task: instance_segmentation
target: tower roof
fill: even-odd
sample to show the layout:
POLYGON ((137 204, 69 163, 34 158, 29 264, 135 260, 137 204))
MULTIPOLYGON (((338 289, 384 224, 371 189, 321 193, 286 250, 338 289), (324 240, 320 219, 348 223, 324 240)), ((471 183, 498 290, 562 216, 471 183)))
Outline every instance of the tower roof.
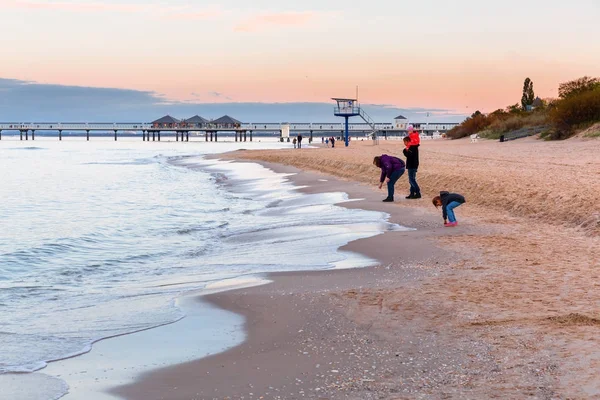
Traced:
POLYGON ((209 121, 204 118, 198 115, 196 115, 192 117, 185 120, 184 122, 189 123, 206 123, 209 121))
POLYGON ((401 115, 398 116, 394 118, 396 120, 407 119, 407 118, 401 115))
POLYGON ((180 121, 178 119, 174 118, 169 115, 167 115, 154 121, 151 123, 179 123, 180 121))
POLYGON ((225 115, 213 121, 210 121, 215 124, 241 124, 241 122, 227 115, 225 115))

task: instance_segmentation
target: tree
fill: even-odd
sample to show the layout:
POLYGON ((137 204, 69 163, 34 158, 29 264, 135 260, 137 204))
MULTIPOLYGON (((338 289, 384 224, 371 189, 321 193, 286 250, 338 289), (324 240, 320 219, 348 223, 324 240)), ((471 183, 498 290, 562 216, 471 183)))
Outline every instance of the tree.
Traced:
POLYGON ((600 80, 597 78, 593 78, 585 76, 575 80, 559 84, 558 94, 559 93, 559 98, 564 99, 569 98, 585 92, 600 88, 600 80))
POLYGON ((511 105, 507 107, 507 112, 511 114, 518 114, 521 112, 521 108, 518 103, 513 104, 515 105, 511 105))
POLYGON ((531 106, 532 105, 535 98, 535 96, 533 88, 533 83, 530 78, 526 78, 524 82, 523 91, 521 102, 521 105, 523 110, 527 110, 527 106, 531 106))

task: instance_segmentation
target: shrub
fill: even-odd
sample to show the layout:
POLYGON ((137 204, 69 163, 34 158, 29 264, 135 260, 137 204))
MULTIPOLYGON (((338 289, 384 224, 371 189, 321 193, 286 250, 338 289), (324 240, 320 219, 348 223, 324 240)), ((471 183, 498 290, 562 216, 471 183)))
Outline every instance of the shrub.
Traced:
POLYGON ((468 136, 474 133, 476 133, 482 130, 489 125, 488 119, 485 115, 478 111, 477 111, 464 121, 458 126, 448 131, 447 136, 452 139, 456 139, 468 136))
POLYGON ((555 106, 550 112, 550 117, 554 127, 554 131, 550 136, 551 139, 565 139, 571 136, 576 128, 583 125, 600 121, 600 87, 590 90, 571 95, 558 101, 555 106))
POLYGON ((583 94, 581 93, 592 91, 600 88, 600 80, 597 78, 592 78, 585 76, 575 80, 559 84, 559 97, 562 99, 566 99, 583 94))

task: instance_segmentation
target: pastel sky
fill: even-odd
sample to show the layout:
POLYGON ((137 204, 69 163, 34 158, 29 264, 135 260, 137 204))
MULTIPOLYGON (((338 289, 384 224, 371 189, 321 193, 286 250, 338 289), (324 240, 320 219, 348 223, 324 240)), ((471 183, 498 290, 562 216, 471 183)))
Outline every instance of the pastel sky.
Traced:
POLYGON ((547 0, 507 0, 490 2, 478 0, 374 0, 366 1, 318 0, 288 1, 274 0, 166 1, 144 0, 0 0, 0 78, 56 85, 127 89, 153 93, 169 101, 208 103, 213 102, 328 102, 331 97, 354 96, 356 84, 360 86, 360 100, 364 103, 451 110, 468 114, 476 109, 488 111, 519 102, 524 77, 530 77, 540 98, 556 96, 558 83, 583 76, 600 76, 600 0, 575 0, 552 3, 547 0))

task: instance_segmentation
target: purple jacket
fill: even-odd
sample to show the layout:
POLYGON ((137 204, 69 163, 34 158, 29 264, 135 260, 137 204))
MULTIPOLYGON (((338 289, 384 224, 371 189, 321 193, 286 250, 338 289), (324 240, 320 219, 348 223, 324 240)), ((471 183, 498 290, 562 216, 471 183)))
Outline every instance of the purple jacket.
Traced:
POLYGON ((384 182, 385 178, 390 178, 391 174, 396 171, 405 169, 405 162, 398 158, 384 154, 381 157, 381 171, 380 182, 384 182))

